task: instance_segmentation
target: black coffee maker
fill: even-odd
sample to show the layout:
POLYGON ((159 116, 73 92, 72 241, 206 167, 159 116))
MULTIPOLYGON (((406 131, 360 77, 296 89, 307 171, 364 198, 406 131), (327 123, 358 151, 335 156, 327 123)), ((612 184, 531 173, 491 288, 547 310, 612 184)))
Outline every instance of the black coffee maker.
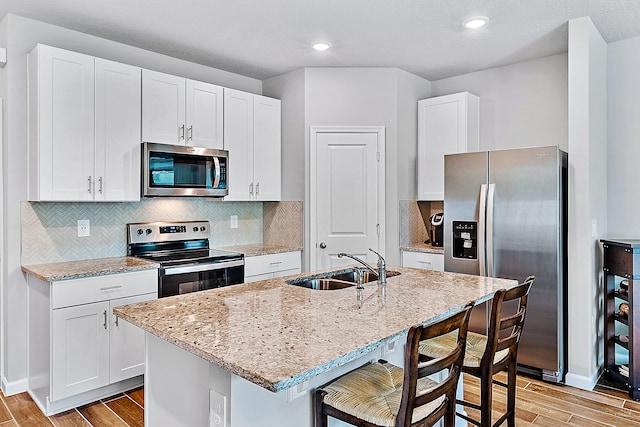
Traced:
POLYGON ((443 246, 443 236, 444 214, 442 213, 437 213, 430 216, 429 221, 429 233, 432 246, 441 247, 443 246))

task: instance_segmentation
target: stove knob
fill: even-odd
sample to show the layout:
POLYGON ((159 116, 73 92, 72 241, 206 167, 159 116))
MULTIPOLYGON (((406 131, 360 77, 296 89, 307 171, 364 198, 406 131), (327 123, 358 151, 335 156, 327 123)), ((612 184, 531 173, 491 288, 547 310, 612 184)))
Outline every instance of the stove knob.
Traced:
POLYGON ((151 228, 147 228, 146 230, 146 234, 148 235, 152 233, 152 229, 151 228))
POLYGON ((142 235, 144 233, 143 229, 137 229, 136 233, 138 234, 136 235, 142 235))
POLYGON ((206 227, 205 226, 201 226, 200 229, 200 231, 204 232, 206 231, 206 227))
POLYGON ((198 231, 198 227, 196 226, 194 226, 193 229, 194 232, 197 232, 198 231))

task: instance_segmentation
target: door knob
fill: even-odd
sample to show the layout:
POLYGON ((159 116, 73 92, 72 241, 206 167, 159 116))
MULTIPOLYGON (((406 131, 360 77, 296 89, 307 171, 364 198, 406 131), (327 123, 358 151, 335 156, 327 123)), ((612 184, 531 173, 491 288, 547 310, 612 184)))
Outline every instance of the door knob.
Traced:
POLYGON ((321 249, 325 249, 327 246, 325 242, 321 242, 319 245, 321 249))

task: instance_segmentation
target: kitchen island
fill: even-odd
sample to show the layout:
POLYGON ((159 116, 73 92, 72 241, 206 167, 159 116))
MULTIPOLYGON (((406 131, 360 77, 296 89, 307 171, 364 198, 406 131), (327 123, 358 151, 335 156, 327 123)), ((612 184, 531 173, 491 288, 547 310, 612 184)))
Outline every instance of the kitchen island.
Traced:
POLYGON ((285 279, 274 279, 161 299, 114 309, 115 315, 146 330, 145 424, 150 427, 167 425, 244 427, 257 426, 301 427, 313 425, 313 389, 366 362, 382 357, 402 366, 405 334, 412 325, 437 321, 472 299, 480 302, 491 298, 496 289, 515 286, 517 281, 398 267, 388 268, 401 274, 389 278, 384 289, 374 282, 367 284, 361 294, 353 287, 335 290, 314 290, 288 284, 285 279))

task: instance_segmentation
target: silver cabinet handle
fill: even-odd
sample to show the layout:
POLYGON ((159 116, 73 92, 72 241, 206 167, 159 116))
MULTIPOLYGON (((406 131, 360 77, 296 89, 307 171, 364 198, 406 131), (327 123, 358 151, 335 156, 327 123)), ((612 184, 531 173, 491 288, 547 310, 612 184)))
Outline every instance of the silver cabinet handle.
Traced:
POLYGON ((103 191, 103 179, 101 175, 98 180, 98 181, 99 186, 98 191, 101 195, 103 191))
POLYGON ((107 312, 108 311, 104 310, 104 322, 103 327, 104 325, 105 330, 107 330, 107 312))
POLYGON ((321 242, 319 245, 321 249, 325 249, 327 246, 325 242, 321 242))
POLYGON ((252 195, 253 195, 253 183, 251 183, 249 187, 249 194, 252 195))
POLYGON ((113 286, 102 287, 101 286, 100 291, 106 291, 113 290, 117 289, 122 288, 122 285, 115 285, 113 286))
POLYGON ((278 261, 274 262, 270 262, 270 265, 277 265, 282 264, 282 261, 278 261))
POLYGON ((92 178, 90 175, 87 180, 88 184, 88 193, 89 193, 93 192, 91 190, 91 184, 92 178))
POLYGON ((119 327, 119 317, 117 316, 115 316, 115 326, 118 327, 119 327))
POLYGON ((193 139, 193 127, 192 125, 188 128, 187 135, 189 141, 193 139))
POLYGON ((180 139, 183 140, 184 140, 185 136, 185 126, 184 124, 179 128, 180 134, 180 139))
POLYGON ((256 185, 256 195, 259 195, 259 181, 256 185))

